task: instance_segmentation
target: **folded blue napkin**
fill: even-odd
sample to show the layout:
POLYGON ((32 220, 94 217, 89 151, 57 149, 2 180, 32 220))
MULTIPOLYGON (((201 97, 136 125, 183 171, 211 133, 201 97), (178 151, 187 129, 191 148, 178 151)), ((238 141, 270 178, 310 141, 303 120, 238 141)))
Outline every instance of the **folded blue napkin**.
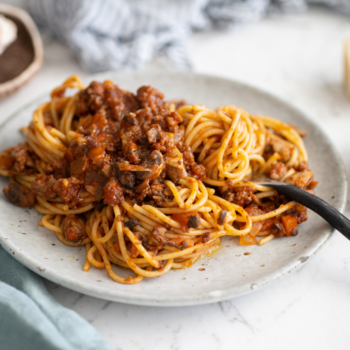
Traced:
POLYGON ((84 68, 92 72, 111 70, 117 70, 124 67, 135 68, 140 67, 158 55, 163 55, 178 68, 187 68, 191 65, 186 51, 187 40, 193 31, 208 30, 215 28, 228 28, 237 24, 257 21, 272 12, 295 12, 305 10, 308 3, 325 4, 341 12, 350 14, 350 0, 344 0, 88 0, 26 0, 27 8, 42 31, 54 36, 69 47, 77 57, 84 68))
POLYGON ((19 263, 0 246, 0 348, 5 350, 112 350, 113 348, 97 333, 93 327, 74 312, 63 307, 49 294, 40 277, 19 263))

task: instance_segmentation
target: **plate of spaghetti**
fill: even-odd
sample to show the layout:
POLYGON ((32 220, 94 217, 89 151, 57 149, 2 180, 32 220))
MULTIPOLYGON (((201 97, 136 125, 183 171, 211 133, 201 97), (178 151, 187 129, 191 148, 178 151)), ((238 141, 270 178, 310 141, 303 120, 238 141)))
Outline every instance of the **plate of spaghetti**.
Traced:
POLYGON ((287 103, 260 90, 227 79, 188 73, 128 72, 102 74, 83 81, 77 76, 70 77, 46 96, 21 109, 5 122, 0 129, 0 169, 2 194, 0 200, 0 241, 3 247, 27 267, 52 281, 77 291, 101 298, 133 304, 171 306, 202 304, 227 299, 253 291, 284 275, 304 262, 330 238, 333 230, 327 223, 301 205, 267 187, 259 185, 259 178, 269 178, 289 183, 322 197, 341 212, 344 208, 347 190, 346 176, 342 162, 333 145, 318 125, 287 103))

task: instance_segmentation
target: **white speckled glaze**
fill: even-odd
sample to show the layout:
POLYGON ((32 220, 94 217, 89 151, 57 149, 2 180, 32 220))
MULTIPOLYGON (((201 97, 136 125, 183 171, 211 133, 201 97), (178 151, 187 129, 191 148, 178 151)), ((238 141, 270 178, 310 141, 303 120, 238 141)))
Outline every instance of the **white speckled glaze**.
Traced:
MULTIPOLYGON (((34 209, 26 210, 10 205, 1 194, 0 199, 0 241, 3 247, 24 265, 46 278, 71 289, 99 298, 132 304, 162 306, 178 306, 202 304, 224 300, 245 294, 262 287, 289 272, 303 263, 321 247, 331 237, 333 229, 314 213, 309 213, 309 220, 300 226, 299 235, 295 237, 276 239, 264 246, 252 246, 240 247, 237 239, 229 237, 223 239, 221 249, 210 256, 203 259, 190 269, 169 272, 160 278, 147 279, 136 285, 121 285, 110 279, 104 269, 100 270, 92 267, 89 273, 83 271, 85 248, 67 248, 57 240, 53 232, 36 225, 41 217, 34 209)), ((298 126, 308 131, 305 141, 310 160, 309 164, 320 184, 317 188, 317 194, 342 212, 346 203, 347 189, 346 174, 340 157, 329 139, 317 125, 297 110, 279 99, 254 88, 226 79, 196 74, 173 72, 149 72, 105 73, 86 79, 86 83, 93 79, 99 80, 110 79, 123 88, 134 91, 141 85, 150 84, 165 93, 167 99, 186 99, 189 103, 204 104, 213 108, 223 104, 235 104, 255 114, 264 114, 298 126)), ((31 113, 39 103, 46 100, 48 95, 23 108, 4 123, 0 130, 0 150, 22 141, 19 126, 27 125, 31 118, 31 113)), ((129 275, 127 270, 114 267, 115 271, 124 276, 129 275)), ((8 181, 2 177, 0 183, 1 189, 8 181)))

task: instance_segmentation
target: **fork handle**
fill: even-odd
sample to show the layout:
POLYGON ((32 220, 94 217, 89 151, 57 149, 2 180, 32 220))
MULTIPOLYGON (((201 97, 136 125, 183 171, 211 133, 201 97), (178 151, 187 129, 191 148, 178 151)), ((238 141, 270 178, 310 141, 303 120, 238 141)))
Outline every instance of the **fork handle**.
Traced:
POLYGON ((290 198, 312 210, 324 219, 333 227, 341 233, 348 239, 350 240, 350 220, 348 219, 342 214, 328 203, 322 199, 295 186, 287 184, 279 185, 272 184, 270 183, 266 183, 265 186, 271 187, 278 191, 281 194, 285 195, 290 198))

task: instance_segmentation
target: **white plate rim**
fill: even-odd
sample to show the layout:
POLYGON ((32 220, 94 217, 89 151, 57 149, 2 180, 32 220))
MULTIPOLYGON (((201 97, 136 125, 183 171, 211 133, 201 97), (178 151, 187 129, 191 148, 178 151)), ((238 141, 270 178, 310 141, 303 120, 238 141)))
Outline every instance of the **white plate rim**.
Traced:
MULTIPOLYGON (((98 298, 128 304, 148 306, 171 307, 199 305, 217 302, 241 296, 260 289, 281 278, 299 267, 322 248, 332 236, 335 231, 331 226, 324 230, 323 239, 307 249, 307 254, 297 257, 277 270, 258 279, 255 283, 243 285, 238 291, 234 288, 225 289, 215 292, 207 292, 193 296, 186 296, 182 295, 176 298, 159 297, 138 295, 132 297, 126 292, 115 290, 108 292, 101 292, 98 287, 86 284, 82 281, 78 282, 72 278, 66 276, 62 276, 53 269, 43 269, 37 266, 37 264, 24 254, 9 240, 5 239, 0 228, 0 245, 17 260, 32 271, 49 280, 72 290, 98 298)), ((342 180, 340 184, 341 190, 338 197, 338 204, 335 208, 343 213, 346 205, 348 188, 347 176, 344 164, 338 151, 330 138, 316 122, 305 113, 282 98, 259 88, 236 80, 209 74, 176 72, 176 74, 190 74, 199 78, 216 79, 235 84, 242 87, 264 96, 286 106, 291 111, 298 114, 318 131, 334 156, 335 161, 339 167, 340 173, 339 175, 342 180)), ((48 94, 43 94, 20 107, 0 124, 0 130, 14 117, 24 109, 44 98, 48 94)), ((100 76, 127 74, 131 72, 105 72, 89 76, 83 79, 87 81, 98 80, 100 76)), ((168 73, 173 74, 173 71, 163 73, 168 73)), ((141 72, 133 72, 136 74, 141 72)))

